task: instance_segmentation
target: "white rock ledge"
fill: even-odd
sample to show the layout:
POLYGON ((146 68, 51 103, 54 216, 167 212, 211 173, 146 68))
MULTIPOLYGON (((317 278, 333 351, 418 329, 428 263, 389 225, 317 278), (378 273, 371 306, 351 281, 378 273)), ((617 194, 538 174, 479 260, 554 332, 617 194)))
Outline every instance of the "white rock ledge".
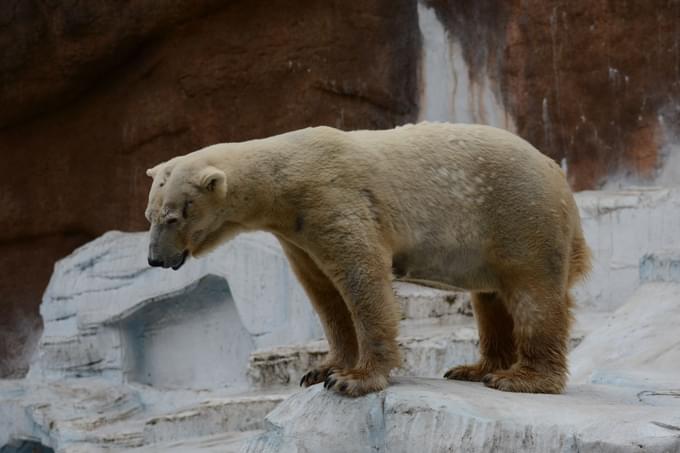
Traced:
POLYGON ((318 385, 297 394, 285 401, 266 417, 264 432, 250 441, 242 450, 248 453, 359 452, 538 452, 680 452, 680 398, 671 391, 640 392, 637 388, 590 385, 573 386, 564 395, 547 395, 506 393, 485 388, 482 384, 428 379, 395 378, 392 385, 385 391, 354 399, 343 397, 325 390, 318 385))

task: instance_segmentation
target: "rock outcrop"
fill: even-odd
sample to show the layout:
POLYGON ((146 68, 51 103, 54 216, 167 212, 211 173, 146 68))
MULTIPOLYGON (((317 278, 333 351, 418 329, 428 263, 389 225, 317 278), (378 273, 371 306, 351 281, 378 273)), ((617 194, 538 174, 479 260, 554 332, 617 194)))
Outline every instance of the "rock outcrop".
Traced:
POLYGON ((180 273, 149 267, 146 258, 147 234, 110 232, 78 249, 75 253, 59 262, 43 298, 41 312, 45 328, 32 362, 29 377, 48 380, 73 377, 104 376, 118 382, 129 381, 160 388, 183 388, 206 389, 245 384, 245 371, 250 353, 255 349, 318 339, 322 334, 318 320, 273 236, 262 233, 242 235, 201 260, 189 260, 180 273))
POLYGON ((611 386, 585 385, 570 387, 565 395, 543 395, 502 393, 485 388, 482 384, 420 379, 399 378, 384 392, 356 399, 344 398, 326 391, 319 385, 297 394, 285 401, 266 417, 266 431, 249 442, 244 450, 248 453, 291 453, 305 451, 322 451, 330 453, 359 452, 435 452, 452 451, 513 453, 518 452, 536 453, 577 451, 586 453, 671 452, 680 449, 677 431, 680 427, 680 400, 674 392, 658 392, 639 397, 639 389, 611 386))

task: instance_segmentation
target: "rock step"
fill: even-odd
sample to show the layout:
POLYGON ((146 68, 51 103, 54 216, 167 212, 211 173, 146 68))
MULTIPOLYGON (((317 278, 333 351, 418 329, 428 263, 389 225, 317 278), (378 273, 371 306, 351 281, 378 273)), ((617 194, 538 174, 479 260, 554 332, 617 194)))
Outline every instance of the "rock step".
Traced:
MULTIPOLYGON (((264 429, 265 416, 298 389, 290 387, 259 390, 216 389, 207 393, 182 390, 169 390, 161 391, 145 386, 114 386, 100 379, 83 378, 66 383, 60 382, 47 385, 34 386, 27 380, 9 382, 0 380, 0 427, 6 428, 6 434, 0 438, 0 448, 10 441, 37 440, 59 452, 78 453, 127 451, 137 448, 147 451, 167 451, 166 446, 195 442, 208 449, 212 442, 209 436, 226 435, 231 439, 241 439, 243 433, 253 432, 264 429)), ((183 451, 194 451, 188 447, 183 451)))
MULTIPOLYGON (((474 320, 453 325, 417 326, 413 328, 403 329, 398 341, 402 354, 402 366, 391 373, 396 376, 411 376, 439 378, 452 366, 476 361, 478 357, 479 338, 474 320)), ((247 373, 251 385, 260 388, 282 385, 297 385, 304 373, 320 363, 328 352, 327 342, 323 340, 300 345, 280 346, 256 351, 251 354, 247 373)), ((584 336, 583 332, 575 332, 571 341, 571 349, 579 344, 584 336)))
POLYGON ((93 445, 105 446, 113 451, 118 447, 123 451, 208 451, 237 452, 244 440, 260 432, 264 427, 264 417, 297 389, 286 388, 267 392, 247 393, 210 399, 196 404, 186 406, 177 410, 143 420, 129 420, 123 424, 107 426, 95 432, 88 440, 93 445))
POLYGON ((272 393, 240 395, 213 399, 175 412, 153 417, 145 421, 143 429, 143 441, 145 445, 150 444, 169 443, 178 442, 188 438, 210 436, 222 433, 252 431, 262 429, 265 416, 292 393, 290 389, 272 393))
POLYGON ((414 284, 403 282, 394 282, 393 287, 396 300, 400 306, 403 320, 423 320, 442 319, 460 317, 472 317, 472 311, 469 292, 448 291, 436 289, 414 284))
POLYGON ((649 282, 673 282, 680 283, 680 250, 666 250, 658 252, 644 255, 640 262, 640 280, 642 283, 649 282))
POLYGON ((136 447, 132 448, 121 447, 121 448, 107 446, 103 449, 101 443, 79 443, 71 444, 58 451, 62 453, 92 453, 97 452, 116 453, 120 452, 155 453, 185 453, 189 452, 214 453, 238 453, 252 440, 263 433, 262 429, 242 432, 221 432, 217 434, 198 436, 153 444, 140 444, 136 447))
POLYGON ((170 453, 174 452, 181 453, 193 452, 212 453, 237 453, 241 451, 249 441, 263 433, 260 429, 255 431, 235 432, 227 432, 204 436, 195 437, 174 441, 164 442, 127 450, 127 452, 137 452, 170 453))

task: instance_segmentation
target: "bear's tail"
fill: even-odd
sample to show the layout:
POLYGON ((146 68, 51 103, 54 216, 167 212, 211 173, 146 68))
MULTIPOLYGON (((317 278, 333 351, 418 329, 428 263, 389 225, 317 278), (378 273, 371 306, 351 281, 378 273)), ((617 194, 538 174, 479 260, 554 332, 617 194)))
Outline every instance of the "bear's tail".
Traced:
POLYGON ((568 280, 568 286, 570 289, 573 285, 582 280, 589 274, 592 268, 592 257, 591 252, 581 232, 579 231, 580 234, 576 234, 572 240, 568 280))

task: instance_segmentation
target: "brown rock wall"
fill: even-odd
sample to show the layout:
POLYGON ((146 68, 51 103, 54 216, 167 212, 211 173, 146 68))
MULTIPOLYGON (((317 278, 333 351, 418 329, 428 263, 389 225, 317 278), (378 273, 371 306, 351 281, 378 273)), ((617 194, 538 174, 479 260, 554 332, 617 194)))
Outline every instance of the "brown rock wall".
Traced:
POLYGON ((201 1, 141 2, 95 1, 38 2, 28 1, 0 2, 0 49, 15 41, 15 48, 0 57, 0 105, 13 106, 0 112, 0 203, 0 272, 2 321, 7 341, 0 340, 0 358, 11 364, 18 353, 9 340, 17 338, 18 319, 36 319, 38 305, 54 261, 77 245, 110 229, 141 230, 147 227, 143 214, 149 182, 143 170, 160 161, 216 142, 245 140, 323 123, 342 128, 386 128, 415 119, 419 44, 416 5, 411 1, 370 0, 349 5, 340 1, 318 2, 310 0, 229 2, 201 1))
POLYGON ((653 176, 660 163, 659 151, 664 144, 663 128, 676 128, 680 121, 680 0, 623 1, 607 0, 511 0, 427 0, 427 4, 434 8, 452 37, 460 42, 464 49, 464 57, 472 71, 486 71, 497 84, 496 91, 513 118, 519 134, 558 161, 566 159, 571 185, 577 190, 599 187, 612 175, 627 177, 632 181, 643 181, 653 176))

